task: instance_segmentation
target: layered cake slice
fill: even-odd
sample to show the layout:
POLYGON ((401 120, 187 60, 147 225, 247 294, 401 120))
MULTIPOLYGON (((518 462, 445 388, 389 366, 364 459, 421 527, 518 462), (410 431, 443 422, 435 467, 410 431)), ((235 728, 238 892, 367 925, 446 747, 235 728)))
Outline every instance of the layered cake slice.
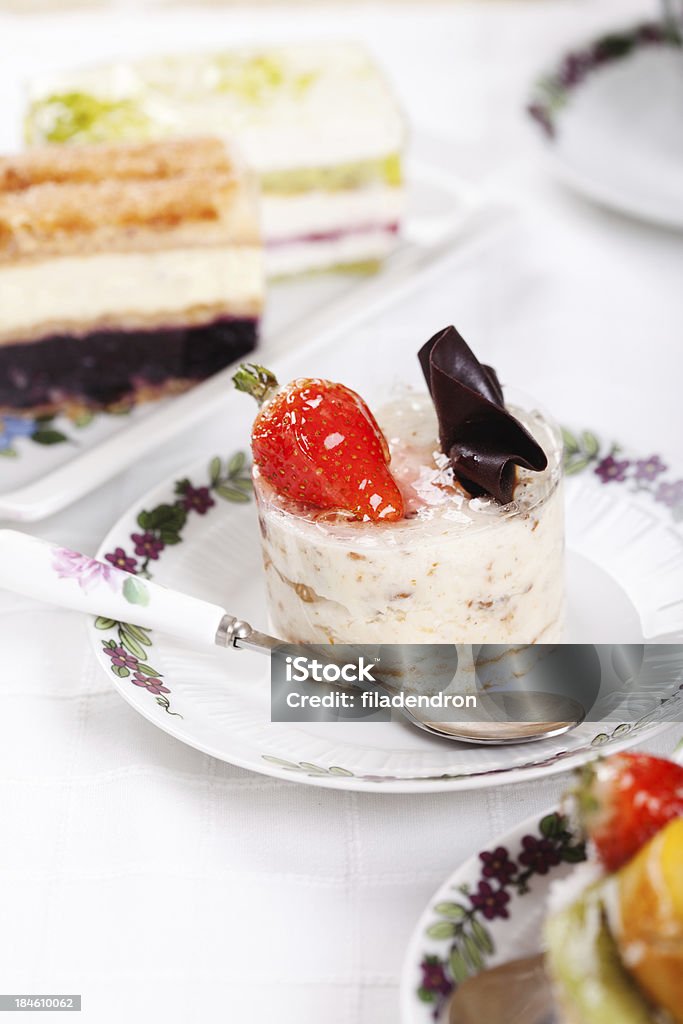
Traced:
POLYGON ((332 267, 372 268, 394 247, 403 209, 401 156, 405 132, 399 109, 382 74, 362 47, 349 43, 308 44, 232 50, 220 53, 147 59, 132 63, 101 66, 42 78, 32 83, 25 130, 28 143, 83 143, 203 133, 235 139, 261 181, 268 274, 279 276, 332 267))
POLYGON ((207 139, 36 150, 27 154, 0 158, 0 412, 51 413, 72 408, 111 409, 185 389, 254 349, 263 298, 262 261, 256 201, 250 178, 218 140, 207 139))

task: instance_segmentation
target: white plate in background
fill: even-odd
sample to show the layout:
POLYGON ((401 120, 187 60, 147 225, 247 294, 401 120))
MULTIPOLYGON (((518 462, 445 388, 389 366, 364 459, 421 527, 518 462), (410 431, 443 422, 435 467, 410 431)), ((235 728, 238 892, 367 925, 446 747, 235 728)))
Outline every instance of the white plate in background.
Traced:
POLYGON ((569 185, 599 204, 669 228, 683 229, 683 47, 659 22, 618 29, 575 47, 538 79, 528 109, 538 126, 555 172, 569 185))

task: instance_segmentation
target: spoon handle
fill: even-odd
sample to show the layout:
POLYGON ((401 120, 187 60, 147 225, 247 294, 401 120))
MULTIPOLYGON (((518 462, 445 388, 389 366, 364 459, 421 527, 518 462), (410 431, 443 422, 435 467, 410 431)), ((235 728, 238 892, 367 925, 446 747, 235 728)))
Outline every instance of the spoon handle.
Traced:
POLYGON ((165 587, 125 570, 125 554, 120 550, 104 562, 14 530, 2 529, 0 533, 0 587, 58 606, 161 631, 198 645, 234 646, 239 639, 258 635, 246 624, 229 615, 219 606, 165 587))

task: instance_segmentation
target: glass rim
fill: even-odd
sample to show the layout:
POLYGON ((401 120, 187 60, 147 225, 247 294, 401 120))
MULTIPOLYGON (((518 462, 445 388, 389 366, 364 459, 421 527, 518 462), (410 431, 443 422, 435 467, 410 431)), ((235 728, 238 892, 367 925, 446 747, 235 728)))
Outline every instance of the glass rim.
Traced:
MULTIPOLYGON (((387 536, 393 535, 404 540, 408 534, 419 535, 429 523, 444 523, 443 534, 427 533, 427 540, 438 544, 453 525, 459 525, 462 538, 478 534, 498 524, 531 514, 548 503, 561 485, 564 475, 563 457, 564 447, 561 430, 556 420, 529 394, 517 388, 505 388, 506 403, 513 411, 517 408, 530 415, 538 415, 553 442, 552 447, 542 445, 548 459, 548 467, 542 472, 547 483, 531 501, 520 506, 515 499, 507 505, 497 505, 489 515, 484 509, 472 509, 478 516, 463 524, 445 516, 425 517, 416 516, 386 523, 355 520, 341 516, 336 519, 324 518, 325 514, 299 512, 294 501, 289 508, 284 504, 290 500, 279 498, 270 484, 261 480, 256 466, 253 472, 255 497, 261 514, 275 515, 281 524, 291 524, 303 532, 313 532, 329 541, 358 546, 367 549, 387 547, 387 536), (275 495, 275 500, 265 493, 266 489, 275 495)), ((478 499, 464 493, 465 503, 486 499, 478 499)), ((423 397, 427 392, 415 391, 416 396, 423 397)))

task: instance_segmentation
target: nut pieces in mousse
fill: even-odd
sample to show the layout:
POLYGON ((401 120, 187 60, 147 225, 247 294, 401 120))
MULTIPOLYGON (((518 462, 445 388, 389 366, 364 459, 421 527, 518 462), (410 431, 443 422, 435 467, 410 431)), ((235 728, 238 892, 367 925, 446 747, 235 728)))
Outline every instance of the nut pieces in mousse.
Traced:
POLYGON ((480 363, 457 332, 450 326, 429 340, 418 353, 430 394, 406 389, 372 414, 361 397, 343 385, 319 379, 298 379, 281 388, 264 368, 246 364, 235 375, 235 385, 261 402, 252 433, 254 475, 272 631, 293 643, 526 643, 562 641, 564 608, 564 539, 561 460, 562 446, 558 430, 537 410, 505 405, 496 372, 480 363))

